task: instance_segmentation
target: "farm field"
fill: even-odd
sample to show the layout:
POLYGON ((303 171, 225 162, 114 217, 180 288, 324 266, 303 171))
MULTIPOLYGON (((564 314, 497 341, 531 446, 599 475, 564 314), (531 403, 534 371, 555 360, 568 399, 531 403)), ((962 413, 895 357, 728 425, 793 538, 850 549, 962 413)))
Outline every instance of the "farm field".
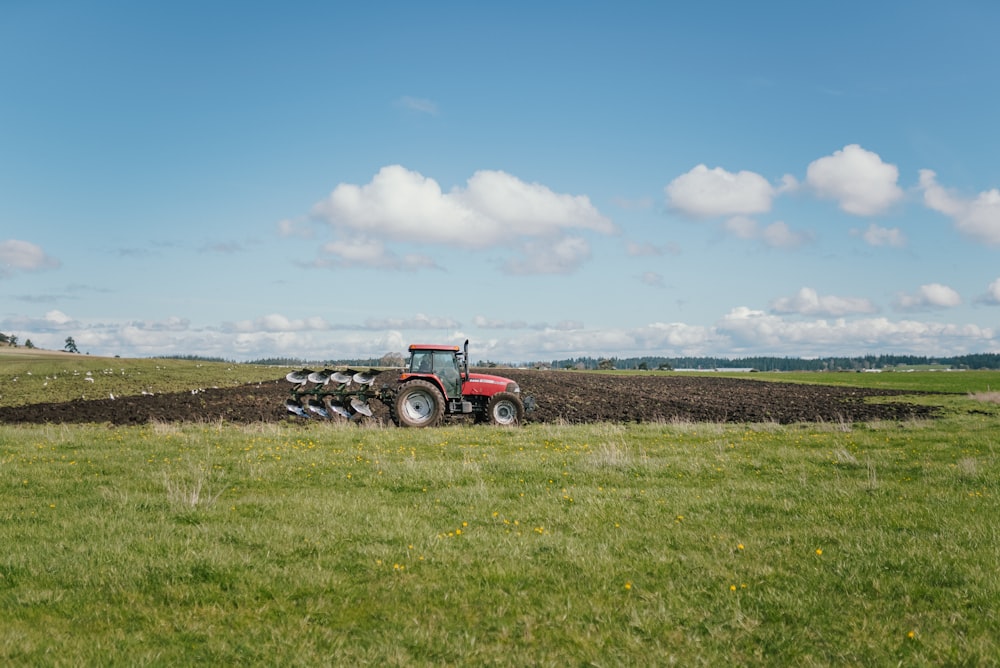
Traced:
MULTIPOLYGON (((931 417, 947 399, 928 390, 822 384, 814 382, 791 382, 795 374, 781 374, 766 381, 745 374, 741 377, 693 374, 611 374, 503 369, 500 373, 518 382, 524 394, 534 396, 538 407, 527 416, 529 422, 543 423, 642 422, 686 421, 707 422, 845 422, 913 419, 931 417)), ((135 391, 134 376, 142 376, 143 383, 157 373, 122 369, 87 375, 17 376, 17 382, 0 382, 0 423, 106 423, 118 425, 143 424, 152 421, 224 421, 244 424, 281 422, 292 419, 283 406, 292 385, 283 379, 285 370, 262 368, 256 373, 271 377, 249 383, 240 383, 239 375, 230 371, 227 385, 194 384, 191 389, 175 389, 176 381, 165 391, 135 391), (47 382, 41 395, 50 397, 48 402, 31 401, 30 384, 38 385, 47 382), (55 393, 58 384, 63 385, 62 395, 55 393)), ((380 402, 372 401, 374 424, 388 424, 388 410, 380 402)), ((376 379, 375 386, 394 385, 398 371, 385 371, 376 379)))
MULTIPOLYGON (((539 407, 528 416, 529 422, 554 423, 700 421, 715 422, 844 422, 924 418, 934 415, 956 395, 987 394, 1000 385, 1000 372, 832 373, 757 373, 753 374, 629 372, 611 373, 501 369, 496 371, 518 382, 524 394, 534 396, 539 407)), ((283 379, 288 368, 175 360, 126 360, 17 349, 17 355, 0 348, 0 423, 75 423, 142 424, 152 421, 225 421, 239 423, 278 422, 291 419, 283 405, 292 386, 283 379)), ((374 400, 374 424, 388 423, 388 411, 374 400)), ((396 371, 386 371, 375 380, 375 387, 395 384, 396 371)))
MULTIPOLYGON (((602 375, 561 372, 516 379, 544 405, 556 397, 584 408, 543 417, 518 430, 457 424, 425 431, 275 417, 231 421, 211 412, 213 378, 222 397, 282 404, 288 387, 281 370, 264 370, 271 378, 236 378, 253 370, 210 366, 184 370, 182 364, 169 372, 196 384, 151 395, 202 401, 201 422, 161 419, 117 426, 112 418, 89 423, 0 424, 0 659, 6 665, 360 665, 721 665, 991 665, 999 654, 1000 593, 999 417, 994 376, 929 374, 906 395, 865 397, 863 387, 801 396, 781 382, 665 375, 612 374, 633 385, 610 385, 602 375), (712 412, 740 401, 720 394, 762 395, 761 406, 833 404, 839 411, 819 420, 785 420, 770 413, 712 412), (652 413, 682 395, 707 408, 702 417, 652 413), (601 396, 624 419, 593 422, 592 398, 601 396), (655 399, 674 380, 719 383, 689 387, 661 405, 655 399), (884 416, 857 406, 897 406, 884 416), (548 387, 529 377, 580 383, 548 387), (911 394, 918 389, 952 394, 911 394)), ((148 374, 147 361, 115 360, 126 372, 96 376, 105 360, 90 360, 93 381, 79 387, 92 392, 148 374)), ((49 410, 5 400, 3 410, 49 410)), ((0 368, 0 394, 9 392, 7 369, 0 368)), ((840 374, 868 383, 870 374, 840 374)))

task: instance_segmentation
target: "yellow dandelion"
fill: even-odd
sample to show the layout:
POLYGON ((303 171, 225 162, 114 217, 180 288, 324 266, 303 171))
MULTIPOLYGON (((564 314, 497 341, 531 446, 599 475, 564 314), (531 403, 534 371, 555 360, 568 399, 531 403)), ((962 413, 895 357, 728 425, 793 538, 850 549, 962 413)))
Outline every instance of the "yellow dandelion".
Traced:
POLYGON ((741 543, 737 545, 737 549, 740 550, 744 550, 744 545, 741 543))
POLYGON ((630 581, 626 581, 624 585, 624 589, 626 590, 630 590, 632 588, 632 584, 630 581))
POLYGON ((737 588, 735 584, 731 585, 730 586, 730 590, 735 592, 737 588))
POLYGON ((915 637, 915 631, 912 630, 907 633, 907 637, 910 639, 916 638, 915 637))
POLYGON ((816 549, 815 553, 819 556, 821 556, 823 553, 822 549, 816 549))

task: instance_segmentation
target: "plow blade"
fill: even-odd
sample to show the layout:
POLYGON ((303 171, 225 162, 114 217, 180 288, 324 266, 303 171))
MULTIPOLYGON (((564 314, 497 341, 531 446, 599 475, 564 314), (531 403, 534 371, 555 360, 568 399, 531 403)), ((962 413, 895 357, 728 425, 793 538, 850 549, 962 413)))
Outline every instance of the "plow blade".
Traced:
POLYGON ((330 379, 334 382, 343 385, 350 383, 352 379, 352 376, 340 371, 336 371, 331 374, 330 379))
POLYGON ((307 380, 318 385, 323 385, 328 382, 333 372, 327 369, 325 370, 316 372, 312 372, 307 375, 307 380))
POLYGON ((371 409, 367 402, 360 400, 362 399, 355 398, 350 401, 352 409, 358 413, 368 417, 371 417, 373 414, 371 409))
POLYGON ((353 374, 353 381, 360 385, 372 385, 374 382, 378 374, 375 370, 370 370, 368 371, 360 372, 353 374))
POLYGON ((308 381, 308 376, 312 373, 307 369, 304 369, 290 372, 286 375, 286 381, 296 384, 302 384, 308 381))
POLYGON ((301 417, 309 418, 309 416, 298 403, 297 403, 291 399, 287 400, 285 405, 288 412, 292 413, 301 417))
POLYGON ((350 419, 352 416, 349 410, 343 406, 339 404, 335 404, 331 403, 330 408, 333 412, 345 418, 350 419))
POLYGON ((322 417, 326 418, 330 417, 329 413, 325 410, 324 406, 314 401, 307 402, 306 408, 310 411, 322 417))

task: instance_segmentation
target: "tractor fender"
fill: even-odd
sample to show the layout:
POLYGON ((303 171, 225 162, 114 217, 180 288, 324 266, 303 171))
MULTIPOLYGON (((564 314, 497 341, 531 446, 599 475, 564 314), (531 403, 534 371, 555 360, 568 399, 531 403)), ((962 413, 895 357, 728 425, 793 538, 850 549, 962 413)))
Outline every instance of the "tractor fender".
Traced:
POLYGON ((398 383, 401 388, 407 382, 419 379, 431 382, 437 387, 443 397, 447 398, 448 394, 445 389, 439 377, 434 374, 426 373, 402 373, 398 379, 398 383))

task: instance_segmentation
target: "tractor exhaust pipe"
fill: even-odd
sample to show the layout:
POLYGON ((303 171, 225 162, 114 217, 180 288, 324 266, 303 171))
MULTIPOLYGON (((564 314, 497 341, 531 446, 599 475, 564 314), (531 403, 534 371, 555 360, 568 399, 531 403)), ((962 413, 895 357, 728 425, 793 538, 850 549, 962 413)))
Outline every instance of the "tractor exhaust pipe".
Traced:
POLYGON ((467 338, 464 343, 463 358, 463 362, 465 379, 468 380, 469 378, 469 352, 468 354, 469 341, 467 338))

